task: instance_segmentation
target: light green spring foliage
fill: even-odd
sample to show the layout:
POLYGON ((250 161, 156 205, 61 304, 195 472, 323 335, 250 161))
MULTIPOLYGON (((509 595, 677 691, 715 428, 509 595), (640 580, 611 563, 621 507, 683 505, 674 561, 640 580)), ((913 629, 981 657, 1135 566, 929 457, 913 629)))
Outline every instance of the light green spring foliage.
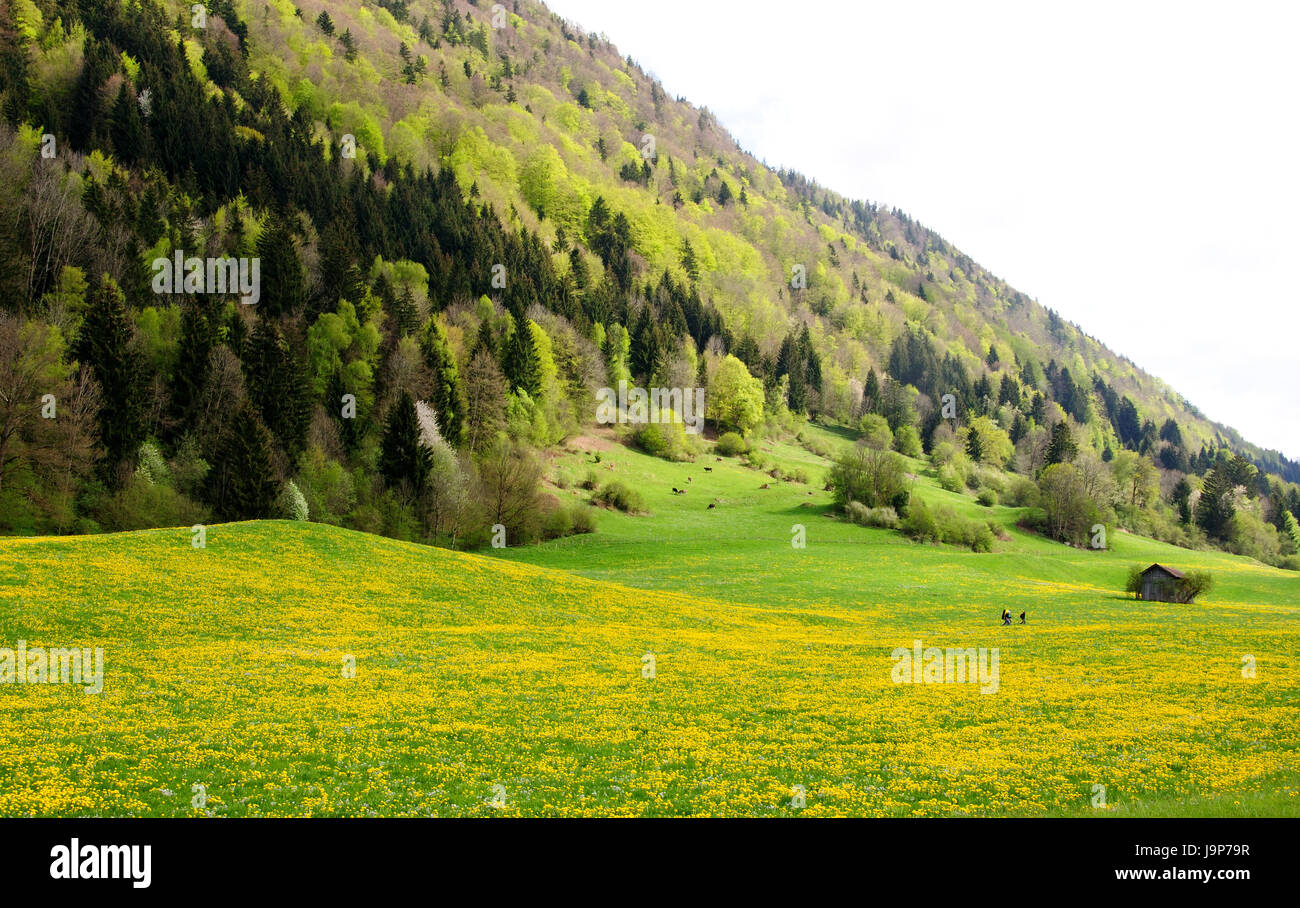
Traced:
POLYGON ((354 306, 346 300, 340 300, 336 313, 328 312, 322 314, 308 331, 307 343, 309 367, 315 393, 321 397, 328 388, 331 377, 337 372, 341 375, 345 391, 356 396, 359 409, 373 404, 373 372, 382 335, 378 326, 373 320, 361 324, 354 306))
MULTIPOLYGON (((1191 449, 1215 435, 1214 429, 1174 394, 1069 325, 1050 337, 1044 310, 946 245, 883 210, 861 230, 845 217, 844 199, 817 186, 806 201, 762 163, 743 153, 723 130, 697 108, 666 96, 605 41, 566 41, 552 19, 508 13, 505 33, 489 28, 490 4, 462 9, 468 43, 434 49, 419 40, 411 23, 398 23, 383 8, 329 5, 339 33, 349 27, 358 43, 358 59, 347 62, 340 43, 321 34, 312 15, 296 16, 290 0, 272 0, 247 19, 251 34, 250 67, 334 133, 353 132, 362 151, 424 167, 451 166, 463 190, 477 184, 481 198, 504 215, 513 205, 521 225, 553 239, 556 227, 584 242, 585 212, 598 195, 629 219, 634 248, 655 275, 664 269, 683 279, 679 256, 682 240, 690 238, 700 266, 700 295, 717 306, 735 335, 750 334, 766 351, 776 349, 797 314, 822 326, 816 340, 828 386, 820 390, 840 418, 852 418, 849 383, 886 360, 891 343, 907 321, 935 332, 940 352, 953 352, 978 374, 983 352, 994 342, 1009 363, 1013 353, 1039 367, 1053 357, 1078 377, 1098 372, 1144 411, 1178 419, 1191 449), (653 135, 658 155, 648 187, 619 179, 618 168, 626 161, 639 164, 641 142, 653 135), (405 85, 395 50, 399 40, 428 61, 427 74, 415 85, 405 85), (797 261, 807 267, 809 289, 795 296, 788 286, 789 266, 797 261), (486 82, 498 76, 499 84, 474 98, 464 63, 486 82), (733 196, 724 206, 716 194, 724 182, 733 196), (450 82, 445 91, 438 82, 440 63, 450 82), (605 139, 606 161, 597 152, 597 138, 605 139)), ((18 26, 41 20, 32 0, 17 5, 18 26)), ((440 15, 429 14, 436 31, 440 15)))

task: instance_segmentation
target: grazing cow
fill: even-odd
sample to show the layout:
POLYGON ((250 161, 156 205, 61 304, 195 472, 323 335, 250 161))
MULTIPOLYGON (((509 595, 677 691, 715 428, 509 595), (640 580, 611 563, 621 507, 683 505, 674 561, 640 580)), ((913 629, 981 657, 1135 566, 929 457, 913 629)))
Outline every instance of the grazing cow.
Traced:
POLYGON ((712 509, 716 507, 716 503, 710 503, 707 507, 707 509, 712 509))
POLYGON ((705 472, 712 472, 713 468, 711 467, 704 467, 705 472))
POLYGON ((766 490, 770 488, 770 485, 767 483, 765 483, 760 486, 761 491, 762 490, 766 490))

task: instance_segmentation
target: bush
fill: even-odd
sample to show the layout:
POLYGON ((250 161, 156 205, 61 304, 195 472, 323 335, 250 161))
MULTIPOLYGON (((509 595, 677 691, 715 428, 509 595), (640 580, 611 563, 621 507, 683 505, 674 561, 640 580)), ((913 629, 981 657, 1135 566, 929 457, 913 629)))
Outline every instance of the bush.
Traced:
POLYGON ((1188 571, 1178 582, 1175 595, 1179 602, 1191 602, 1196 596, 1210 592, 1214 586, 1214 579, 1207 571, 1188 571))
POLYGON ((837 505, 844 509, 850 501, 857 501, 869 507, 892 505, 906 493, 906 481, 902 458, 889 451, 873 449, 863 445, 858 445, 838 459, 832 468, 829 478, 837 505))
POLYGON ((866 414, 859 423, 860 443, 876 450, 886 450, 891 448, 894 440, 892 430, 884 417, 876 414, 866 414))
POLYGON ((908 536, 921 542, 942 543, 966 546, 977 552, 992 552, 995 535, 992 529, 986 524, 962 517, 949 507, 942 506, 931 509, 915 494, 909 500, 907 513, 900 524, 900 529, 908 536))
POLYGON ((585 505, 576 503, 571 506, 570 513, 572 524, 572 533, 576 535, 594 533, 596 529, 595 518, 593 509, 585 505))
POLYGON ((1136 599, 1141 590, 1142 575, 1146 568, 1146 565, 1139 564, 1130 567, 1125 586, 1125 591, 1132 594, 1136 599))
POLYGON ((857 501, 850 501, 846 507, 846 516, 853 522, 861 526, 892 529, 897 529, 901 523, 896 511, 891 507, 869 508, 857 501))
POLYGON ((941 488, 952 493, 961 493, 965 486, 965 482, 960 472, 950 464, 941 467, 938 473, 938 482, 941 488))
POLYGON ((719 437, 715 444, 715 452, 721 456, 736 456, 748 452, 749 446, 742 436, 735 432, 726 432, 719 437))
POLYGON ((1016 508, 1027 507, 1038 507, 1040 499, 1038 487, 1033 481, 1023 476, 1018 475, 1010 477, 1002 500, 1007 506, 1016 508))
POLYGON ((976 499, 979 504, 985 507, 992 507, 997 505, 999 501, 998 493, 990 488, 984 488, 979 493, 976 499))
POLYGON ((633 444, 649 455, 673 461, 684 461, 692 459, 695 453, 682 424, 674 419, 669 419, 672 414, 667 411, 660 411, 661 422, 650 422, 640 425, 632 434, 633 444))
POLYGON ((640 494, 622 482, 616 480, 607 484, 593 499, 596 503, 628 513, 638 512, 643 509, 643 500, 640 494))
POLYGON ((599 487, 599 474, 594 470, 589 470, 580 484, 581 489, 592 491, 599 487))
POLYGON ((150 481, 137 474, 132 477, 123 488, 104 500, 93 518, 109 532, 161 527, 189 526, 208 522, 207 510, 167 485, 150 481))
POLYGON ((910 425, 905 425, 900 427, 894 436, 894 449, 905 456, 916 458, 921 456, 923 452, 922 444, 916 428, 910 425))

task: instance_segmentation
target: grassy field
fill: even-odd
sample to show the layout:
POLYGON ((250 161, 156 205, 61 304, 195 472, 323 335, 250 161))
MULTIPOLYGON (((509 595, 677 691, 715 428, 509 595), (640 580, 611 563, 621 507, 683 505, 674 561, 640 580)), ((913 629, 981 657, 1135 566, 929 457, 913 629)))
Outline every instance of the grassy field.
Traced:
MULTIPOLYGON (((999 521, 1010 535, 992 554, 913 544, 894 532, 857 527, 829 517, 823 460, 788 442, 766 451, 784 469, 805 468, 809 484, 779 482, 732 459, 671 464, 590 438, 551 461, 556 495, 585 498, 577 483, 591 470, 641 491, 645 514, 598 513, 599 533, 528 548, 462 555, 311 524, 262 522, 209 527, 206 549, 193 549, 188 528, 84 538, 0 539, 0 645, 104 647, 104 693, 63 685, 0 685, 0 815, 1300 815, 1300 577, 1227 555, 1188 552, 1118 533, 1105 553, 1052 544, 1014 530, 1017 512, 941 491, 914 461, 920 494, 999 521), (1000 676, 995 694, 972 684, 894 684, 891 653, 920 639, 924 646, 998 648, 1000 676), (1217 588, 1192 607, 1135 602, 1120 593, 1130 564, 1155 561, 1213 571, 1217 588), (1000 627, 1002 608, 1029 613, 1027 626, 1000 627), (791 546, 795 524, 805 527, 806 548, 791 546), (1255 678, 1242 677, 1244 656, 1254 657, 1255 678)), ((827 429, 814 429, 823 447, 846 442, 827 429)))

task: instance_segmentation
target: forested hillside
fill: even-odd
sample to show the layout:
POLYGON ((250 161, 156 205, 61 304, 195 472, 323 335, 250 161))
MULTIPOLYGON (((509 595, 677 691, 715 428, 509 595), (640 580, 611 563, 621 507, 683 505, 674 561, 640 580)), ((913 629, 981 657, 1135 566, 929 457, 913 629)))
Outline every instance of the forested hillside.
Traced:
MULTIPOLYGON (((1276 563, 1294 563, 1300 542, 1300 467, 1210 422, 1172 389, 995 277, 905 213, 842 197, 796 173, 774 171, 739 148, 708 110, 670 96, 633 61, 537 3, 382 2, 5 0, 0 3, 0 260, 0 531, 65 533, 286 515, 453 546, 482 544, 502 524, 511 543, 589 530, 591 516, 544 494, 545 452, 594 424, 596 390, 625 380, 643 387, 707 388, 709 434, 733 446, 765 434, 799 437, 806 418, 850 427, 874 448, 930 457, 946 486, 1030 509, 1044 532, 1075 541, 1090 520, 1119 525, 1186 546, 1216 545, 1276 563), (242 301, 233 284, 257 274, 256 302, 242 301)), ((627 441, 669 459, 697 457, 707 443, 666 421, 629 429, 627 441)), ((907 499, 855 503, 907 510, 907 499)))

